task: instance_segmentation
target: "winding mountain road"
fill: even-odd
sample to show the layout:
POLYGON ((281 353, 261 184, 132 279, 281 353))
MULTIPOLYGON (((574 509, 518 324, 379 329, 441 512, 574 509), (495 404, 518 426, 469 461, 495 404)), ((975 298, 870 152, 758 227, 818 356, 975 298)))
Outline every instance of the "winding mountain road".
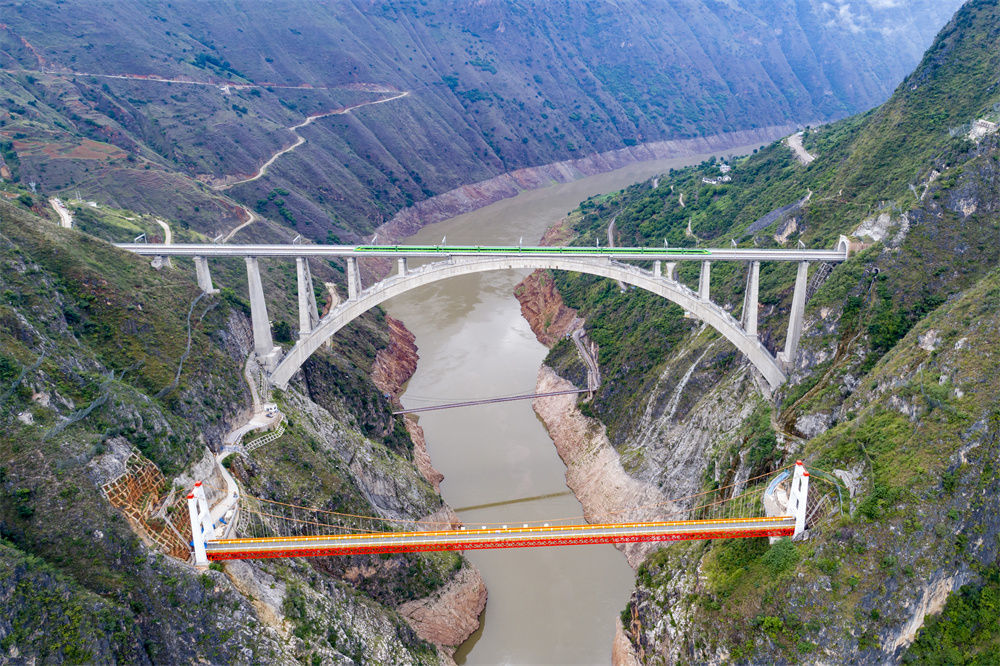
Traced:
MULTIPOLYGON (((224 191, 236 186, 257 180, 266 174, 268 168, 280 157, 294 150, 306 142, 305 138, 298 134, 298 130, 319 119, 335 115, 342 115, 362 107, 393 101, 409 95, 409 91, 399 91, 383 89, 374 92, 395 92, 392 96, 376 100, 361 103, 332 111, 310 115, 303 121, 286 129, 296 135, 296 140, 290 145, 279 150, 263 163, 254 175, 247 178, 224 184, 212 186, 215 191, 224 191)), ((246 215, 246 220, 226 233, 216 238, 216 242, 228 242, 242 229, 262 219, 258 214, 244 204, 236 202, 246 215)))
POLYGON ((254 181, 265 175, 267 170, 278 158, 294 150, 306 142, 305 138, 298 134, 298 130, 319 119, 336 115, 343 115, 362 107, 385 103, 409 96, 409 91, 396 91, 395 95, 381 99, 361 103, 327 112, 310 115, 302 122, 286 129, 296 135, 296 139, 292 144, 277 151, 266 161, 262 165, 255 174, 247 178, 216 186, 213 188, 220 191, 229 189, 238 185, 254 181))

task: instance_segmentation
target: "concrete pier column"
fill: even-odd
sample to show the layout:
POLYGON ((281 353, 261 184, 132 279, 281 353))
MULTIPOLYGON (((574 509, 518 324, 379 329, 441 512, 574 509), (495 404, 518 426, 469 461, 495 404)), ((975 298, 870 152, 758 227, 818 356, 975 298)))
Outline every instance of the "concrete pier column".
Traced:
POLYGON ((219 289, 214 289, 206 257, 194 256, 194 262, 196 270, 197 282, 204 293, 209 294, 218 293, 219 289))
POLYGON ((795 519, 795 525, 793 538, 798 537, 806 528, 806 513, 808 505, 808 495, 809 475, 800 459, 795 464, 789 498, 788 511, 795 519))
POLYGON ((658 278, 662 277, 662 261, 654 261, 653 271, 654 277, 658 278))
POLYGON ((192 532, 192 541, 196 566, 206 568, 209 564, 207 556, 205 543, 206 539, 215 539, 215 534, 211 523, 210 512, 202 483, 198 481, 193 490, 187 496, 192 532))
POLYGON ((204 538, 201 532, 201 523, 198 513, 197 500, 194 494, 190 493, 187 497, 192 533, 192 541, 196 566, 201 567, 208 567, 209 563, 207 557, 204 538))
POLYGON ((666 262, 666 268, 665 277, 669 280, 676 282, 677 280, 677 262, 666 262))
POLYGON ((358 296, 361 290, 361 283, 357 257, 347 257, 347 264, 348 300, 355 300, 358 296))
POLYGON ((268 317, 257 257, 246 257, 252 326, 253 331, 255 352, 264 365, 269 368, 269 362, 273 362, 280 350, 276 349, 273 343, 270 322, 268 317))
POLYGON ((299 318, 299 337, 303 338, 309 335, 318 323, 319 319, 318 312, 308 259, 304 257, 296 257, 299 318))
POLYGON ((707 261, 702 261, 699 283, 699 298, 703 301, 710 301, 710 276, 711 262, 707 261))
POLYGON ((809 262, 801 261, 798 265, 789 322, 784 350, 779 355, 779 360, 790 366, 793 362, 801 335, 806 295, 809 262))
POLYGON ((759 281, 760 261, 752 261, 750 266, 748 283, 744 301, 744 308, 743 325, 747 335, 758 336, 758 313, 759 291, 759 281))
POLYGON ((407 269, 407 261, 405 257, 403 257, 398 259, 397 264, 398 262, 398 275, 401 277, 406 275, 407 269))

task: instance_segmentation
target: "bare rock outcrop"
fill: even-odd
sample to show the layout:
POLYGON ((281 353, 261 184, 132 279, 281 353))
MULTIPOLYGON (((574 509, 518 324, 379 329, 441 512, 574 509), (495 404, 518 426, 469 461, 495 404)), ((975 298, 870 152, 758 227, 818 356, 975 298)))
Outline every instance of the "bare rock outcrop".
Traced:
MULTIPOLYGON (((402 322, 387 315, 386 322, 389 328, 389 345, 377 352, 372 371, 372 379, 377 388, 397 401, 403 387, 416 370, 419 357, 414 334, 408 330, 402 322)), ((414 445, 414 462, 421 475, 438 491, 444 476, 433 467, 426 446, 425 436, 415 417, 408 415, 404 419, 404 425, 414 445)))
POLYGON ((377 352, 372 371, 372 382, 384 393, 397 398, 403 386, 415 372, 419 357, 414 334, 408 330, 402 322, 387 315, 386 320, 389 330, 389 345, 377 352))
POLYGON ((454 654, 455 648, 467 639, 479 626, 479 618, 487 602, 487 588, 479 572, 475 567, 467 565, 460 570, 449 582, 432 596, 407 602, 397 608, 397 612, 404 617, 419 637, 438 646, 449 656, 454 654))
MULTIPOLYGON (((595 419, 584 416, 576 407, 576 397, 571 395, 536 398, 533 402, 533 408, 545 425, 566 468, 567 484, 584 507, 584 517, 590 522, 602 522, 626 520, 663 520, 677 509, 662 495, 657 487, 633 478, 623 468, 618 454, 608 439, 605 426, 595 419)), ((536 393, 546 393, 569 390, 576 388, 546 365, 539 370, 536 393)), ((646 543, 620 545, 630 565, 635 569, 657 545, 646 543)))
POLYGON ((616 619, 616 630, 612 648, 612 656, 611 663, 615 666, 640 666, 640 660, 636 654, 635 649, 625 632, 620 619, 616 619))
POLYGON ((528 323, 539 342, 550 348, 560 338, 582 325, 582 320, 578 318, 576 311, 566 306, 547 270, 535 270, 515 288, 514 294, 521 306, 521 313, 528 323))
POLYGON ((405 415, 404 420, 404 425, 414 445, 413 455, 415 465, 418 471, 433 487, 436 491, 440 492, 440 484, 444 479, 444 475, 433 466, 427 448, 424 431, 413 415, 405 415))

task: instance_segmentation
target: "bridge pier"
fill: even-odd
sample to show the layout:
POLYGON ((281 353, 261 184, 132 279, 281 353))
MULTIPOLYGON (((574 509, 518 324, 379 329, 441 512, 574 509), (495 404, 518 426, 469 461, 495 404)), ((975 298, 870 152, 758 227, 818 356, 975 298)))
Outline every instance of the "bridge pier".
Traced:
POLYGON ((795 465, 789 497, 788 510, 795 519, 795 527, 793 538, 797 537, 804 532, 805 528, 808 495, 809 473, 805 469, 803 462, 799 459, 795 465))
POLYGON ((266 303, 259 270, 258 259, 254 256, 246 256, 246 261, 251 312, 251 317, 255 352, 259 360, 266 370, 270 371, 274 369, 281 354, 281 349, 275 346, 272 338, 270 321, 266 309, 266 303))
POLYGON ((702 261, 699 282, 699 289, 698 294, 701 301, 710 301, 710 278, 711 262, 707 261, 702 261))
POLYGON ((211 524, 210 511, 202 484, 199 480, 195 485, 194 489, 187 496, 192 532, 192 542, 196 567, 209 567, 206 550, 205 540, 214 538, 214 529, 211 524))
POLYGON ((296 257, 298 297, 299 323, 299 339, 306 338, 312 331, 319 321, 318 310, 312 283, 311 273, 307 257, 296 257))
POLYGON ((398 275, 401 277, 405 276, 407 272, 407 261, 405 257, 398 259, 398 275))
POLYGON ((670 262, 654 261, 653 272, 655 278, 664 278, 676 282, 677 278, 676 272, 677 268, 677 262, 670 262), (666 270, 664 274, 664 263, 666 270))
POLYGON ((193 257, 195 265, 197 280, 199 286, 205 294, 214 294, 220 291, 214 288, 209 270, 207 258, 200 256, 193 257))
POLYGON ((756 337, 758 334, 758 313, 759 291, 759 281, 760 261, 753 261, 750 265, 747 290, 745 295, 743 317, 743 326, 747 334, 756 337))
POLYGON ((798 265, 791 309, 784 350, 778 354, 778 360, 788 367, 793 365, 802 331, 802 324, 805 306, 809 261, 800 261, 798 265))
POLYGON ((357 257, 347 257, 346 261, 347 265, 348 300, 356 300, 362 290, 358 262, 357 257))

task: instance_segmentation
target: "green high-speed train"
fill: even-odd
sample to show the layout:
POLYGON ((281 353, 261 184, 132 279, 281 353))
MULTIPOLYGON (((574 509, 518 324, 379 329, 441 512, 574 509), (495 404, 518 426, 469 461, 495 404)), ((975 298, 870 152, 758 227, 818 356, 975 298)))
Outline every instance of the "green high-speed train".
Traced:
POLYGON ((500 254, 578 254, 631 255, 640 254, 653 256, 660 255, 708 255, 712 252, 706 249, 690 248, 648 247, 584 247, 572 246, 550 247, 522 246, 479 246, 457 245, 440 246, 422 245, 368 245, 354 247, 357 252, 378 252, 382 253, 403 252, 437 253, 442 254, 456 254, 460 253, 485 254, 495 253, 500 254))

